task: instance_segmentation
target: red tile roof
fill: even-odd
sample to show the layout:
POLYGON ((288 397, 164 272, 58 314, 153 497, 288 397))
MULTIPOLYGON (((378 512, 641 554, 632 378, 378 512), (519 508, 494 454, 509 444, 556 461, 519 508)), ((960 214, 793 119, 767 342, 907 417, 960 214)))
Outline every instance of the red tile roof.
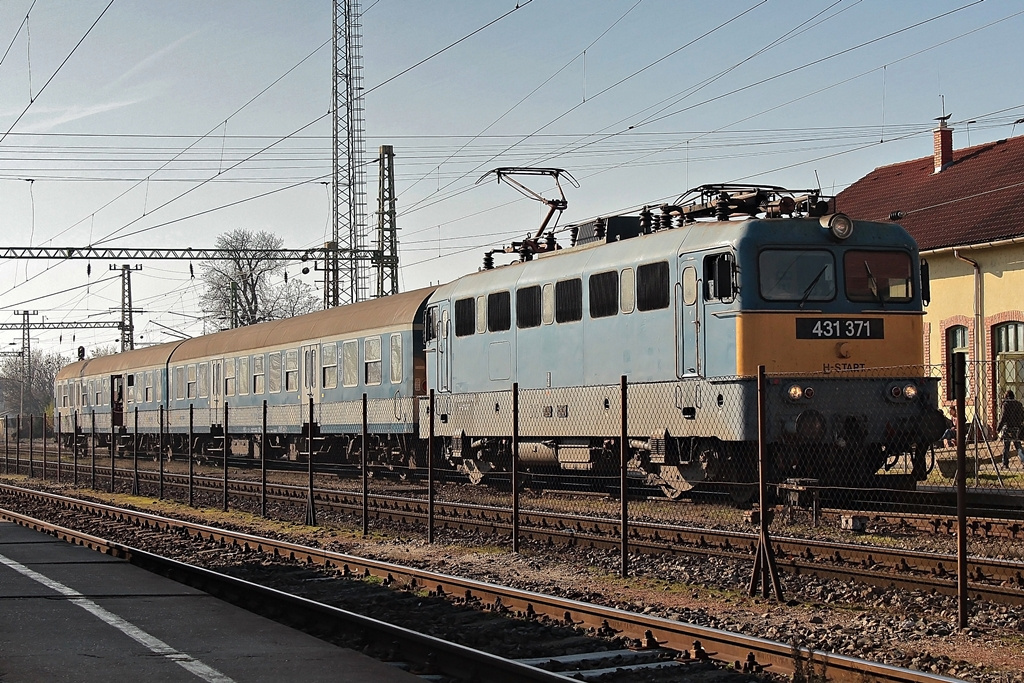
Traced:
POLYGON ((909 231, 922 250, 982 243, 1024 235, 1024 135, 953 151, 953 162, 939 173, 934 173, 934 157, 930 156, 877 168, 840 193, 836 200, 837 210, 859 219, 890 220, 892 212, 900 211, 904 216, 894 219, 909 231))

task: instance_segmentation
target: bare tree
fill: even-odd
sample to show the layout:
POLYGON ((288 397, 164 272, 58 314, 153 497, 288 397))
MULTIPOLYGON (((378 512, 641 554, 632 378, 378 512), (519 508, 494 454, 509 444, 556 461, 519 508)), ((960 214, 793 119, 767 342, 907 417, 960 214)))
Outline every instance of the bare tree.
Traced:
POLYGON ((236 323, 240 326, 311 312, 319 308, 319 302, 310 285, 293 279, 289 282, 285 274, 285 264, 279 259, 266 255, 283 248, 283 240, 272 233, 263 231, 255 232, 244 229, 237 229, 218 236, 215 248, 235 252, 233 258, 207 261, 200 265, 205 288, 202 298, 204 309, 213 317, 236 323))
POLYGON ((89 353, 90 358, 97 358, 99 357, 113 355, 119 352, 119 348, 115 345, 111 344, 109 345, 98 346, 92 348, 89 353))
POLYGON ((6 357, 0 363, 0 400, 9 414, 42 415, 49 408, 53 398, 54 379, 58 371, 72 359, 56 354, 45 353, 37 350, 32 352, 29 378, 23 383, 22 357, 6 357))

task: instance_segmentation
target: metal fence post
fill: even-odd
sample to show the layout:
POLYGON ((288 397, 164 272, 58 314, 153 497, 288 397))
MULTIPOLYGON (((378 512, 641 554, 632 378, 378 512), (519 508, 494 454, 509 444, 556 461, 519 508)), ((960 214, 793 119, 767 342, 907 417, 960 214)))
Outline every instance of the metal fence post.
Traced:
POLYGON ((134 425, 132 441, 133 468, 132 495, 139 495, 139 479, 138 456, 138 432, 139 414, 138 405, 134 409, 134 425))
POLYGON ((314 476, 313 453, 313 433, 314 411, 314 399, 311 392, 308 397, 309 415, 307 438, 308 468, 308 483, 307 500, 306 525, 311 526, 317 525, 314 495, 314 476))
POLYGON ((364 537, 368 535, 368 475, 367 436, 368 428, 367 424, 368 406, 367 394, 364 392, 362 396, 362 419, 361 442, 362 497, 362 534, 364 537))
POLYGON ((165 410, 163 405, 159 406, 159 439, 157 459, 158 461, 158 498, 163 500, 164 494, 164 465, 163 461, 166 441, 165 436, 166 432, 165 427, 165 410))
POLYGON ((109 492, 113 494, 115 486, 115 464, 116 442, 116 428, 114 424, 113 413, 111 413, 111 424, 109 450, 110 452, 110 475, 109 492))
POLYGON ((19 413, 17 417, 16 434, 16 474, 20 475, 21 459, 21 414, 19 413))
POLYGON ((29 477, 34 479, 34 461, 33 457, 34 453, 34 415, 30 413, 29 420, 29 450, 28 454, 29 460, 29 477))
POLYGON ((44 482, 46 479, 46 475, 48 455, 47 448, 46 423, 46 416, 45 412, 42 416, 42 450, 43 462, 42 477, 44 482))
POLYGON ((427 470, 428 497, 427 502, 427 537, 428 543, 434 543, 434 524, 434 457, 435 424, 434 420, 435 406, 435 394, 432 387, 429 392, 428 419, 427 470))
POLYGON ((767 426, 768 420, 766 411, 767 379, 765 366, 761 365, 758 369, 757 390, 758 442, 759 482, 759 517, 760 531, 754 566, 748 592, 750 596, 754 596, 760 582, 763 597, 767 598, 769 594, 769 581, 774 588, 777 600, 783 600, 780 580, 769 533, 767 490, 768 469, 767 426))
POLYGON ((228 431, 229 406, 227 401, 224 402, 223 426, 224 437, 223 440, 223 480, 222 487, 223 511, 227 512, 229 508, 228 487, 228 456, 230 448, 229 429, 228 431))
POLYGON ((953 358, 953 383, 955 402, 957 411, 956 420, 956 448, 957 466, 956 479, 957 501, 957 584, 958 606, 958 624, 961 629, 967 628, 969 613, 967 543, 966 463, 966 426, 965 407, 966 385, 966 353, 954 353, 953 358))
POLYGON ((188 462, 188 504, 190 507, 194 506, 194 453, 193 449, 194 431, 194 404, 190 403, 189 408, 189 417, 188 440, 187 454, 188 462))
POLYGON ((260 447, 261 463, 261 515, 265 518, 267 515, 267 451, 266 453, 267 438, 268 404, 266 400, 262 401, 262 418, 260 447))
POLYGON ((90 487, 96 490, 96 476, 97 472, 96 461, 96 413, 94 408, 91 412, 91 423, 89 445, 90 461, 91 483, 90 487))
POLYGON ((519 480, 518 476, 519 464, 519 401, 518 382, 514 382, 512 389, 512 436, 511 440, 512 454, 512 471, 511 476, 512 498, 512 551, 517 554, 520 550, 519 523, 519 480))
POLYGON ((8 415, 4 414, 4 425, 5 447, 5 474, 9 474, 9 430, 8 415))
POLYGON ((628 404, 627 376, 623 374, 620 378, 620 399, 621 411, 620 434, 620 576, 625 579, 629 573, 628 542, 628 469, 629 452, 628 433, 628 404))
POLYGON ((57 451, 56 456, 57 458, 55 476, 56 483, 60 484, 61 478, 62 454, 62 419, 59 413, 55 412, 55 420, 57 447, 57 451))
POLYGON ((78 421, 79 412, 75 409, 73 417, 73 436, 72 440, 73 460, 73 483, 76 488, 79 482, 79 453, 78 449, 79 445, 78 437, 79 433, 79 419, 78 421))

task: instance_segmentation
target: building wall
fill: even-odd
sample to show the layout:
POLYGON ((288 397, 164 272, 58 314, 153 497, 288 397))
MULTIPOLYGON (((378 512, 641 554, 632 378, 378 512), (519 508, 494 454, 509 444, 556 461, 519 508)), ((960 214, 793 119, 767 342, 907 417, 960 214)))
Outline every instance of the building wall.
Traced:
MULTIPOLYGON (((951 249, 921 254, 929 262, 931 285, 931 302, 926 311, 925 323, 926 343, 929 355, 925 362, 942 367, 944 375, 948 370, 947 330, 960 324, 967 328, 969 361, 983 361, 981 366, 972 364, 968 374, 969 391, 968 406, 972 408, 976 400, 982 422, 992 428, 997 420, 997 382, 991 362, 995 359, 995 328, 1004 322, 1024 322, 1024 243, 1004 243, 983 247, 958 249, 959 254, 978 263, 982 274, 979 311, 975 311, 975 278, 973 266, 955 257, 951 249)), ((953 404, 943 385, 942 402, 947 408, 953 404)), ((969 408, 967 418, 972 420, 974 412, 969 408)))

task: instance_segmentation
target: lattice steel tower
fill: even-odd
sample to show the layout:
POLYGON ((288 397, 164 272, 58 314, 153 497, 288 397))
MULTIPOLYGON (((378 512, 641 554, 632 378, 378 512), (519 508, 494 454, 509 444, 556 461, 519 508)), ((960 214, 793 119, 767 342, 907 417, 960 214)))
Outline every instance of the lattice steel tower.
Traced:
POLYGON ((334 64, 333 69, 333 130, 332 241, 328 246, 325 268, 325 308, 356 302, 366 298, 367 280, 365 265, 361 258, 365 244, 365 223, 363 203, 365 197, 364 134, 360 15, 358 0, 334 0, 333 27, 334 64))
POLYGON ((380 171, 379 180, 377 246, 373 259, 377 274, 376 298, 398 293, 398 268, 399 264, 396 211, 396 197, 394 175, 394 151, 392 145, 382 145, 380 149, 379 166, 380 171))

